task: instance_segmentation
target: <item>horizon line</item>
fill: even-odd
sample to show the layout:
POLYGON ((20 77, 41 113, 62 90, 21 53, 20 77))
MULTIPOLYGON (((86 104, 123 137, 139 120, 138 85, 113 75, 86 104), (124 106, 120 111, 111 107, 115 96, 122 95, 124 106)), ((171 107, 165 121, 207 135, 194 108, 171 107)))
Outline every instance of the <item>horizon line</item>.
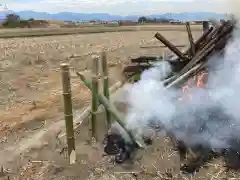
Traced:
MULTIPOLYGON (((98 12, 90 13, 92 12, 86 13, 81 13, 69 11, 63 11, 54 13, 42 11, 28 10, 26 10, 16 11, 9 9, 6 11, 5 12, 9 11, 16 12, 32 12, 41 13, 54 14, 65 13, 82 14, 106 14, 116 16, 144 16, 158 15, 163 14, 176 14, 191 13, 191 14, 198 13, 202 13, 204 14, 209 13, 220 14, 224 15, 228 13, 223 13, 211 11, 207 12, 202 11, 190 12, 187 11, 183 12, 169 12, 159 13, 155 13, 148 15, 140 14, 130 15, 132 14, 126 15, 114 14, 110 13, 98 12)), ((3 10, 2 12, 4 12, 3 10)))

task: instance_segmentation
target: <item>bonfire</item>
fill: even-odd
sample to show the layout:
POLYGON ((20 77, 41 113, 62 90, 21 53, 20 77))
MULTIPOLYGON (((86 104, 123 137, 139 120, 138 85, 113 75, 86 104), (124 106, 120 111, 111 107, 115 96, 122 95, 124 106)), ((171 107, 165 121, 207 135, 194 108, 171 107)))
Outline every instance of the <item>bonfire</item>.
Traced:
MULTIPOLYGON (((181 169, 188 172, 194 172, 205 162, 214 157, 223 156, 229 162, 229 157, 235 157, 240 159, 238 153, 240 145, 237 135, 240 131, 238 127, 240 123, 237 119, 240 117, 230 103, 237 103, 237 98, 238 82, 235 78, 238 72, 237 65, 230 61, 226 52, 227 48, 237 40, 233 33, 237 31, 235 20, 227 20, 210 27, 204 23, 205 28, 203 35, 194 41, 192 35, 189 23, 186 23, 190 46, 181 51, 158 32, 154 36, 173 52, 173 55, 168 57, 150 57, 142 56, 137 58, 131 59, 131 64, 123 69, 123 74, 127 80, 134 83, 131 87, 128 103, 131 107, 126 117, 128 129, 141 137, 144 141, 145 145, 152 145, 154 138, 151 136, 145 136, 145 131, 148 127, 157 133, 164 131, 166 135, 170 137, 174 145, 183 159, 188 161, 182 165, 181 169), (226 72, 231 73, 230 78, 221 79, 226 72), (219 87, 214 87, 211 83, 216 81, 220 83, 219 87), (232 92, 232 96, 226 98, 230 91, 232 92), (213 70, 215 66, 221 70, 213 70), (166 70, 169 65, 171 70, 166 70), (159 77, 155 74, 159 71, 159 77), (137 103, 134 101, 139 98, 137 103)), ((121 126, 113 126, 109 131, 105 140, 105 151, 107 154, 116 155, 116 162, 121 163, 128 159, 132 159, 135 151, 139 148, 138 144, 133 144, 126 132, 121 130, 121 126)))

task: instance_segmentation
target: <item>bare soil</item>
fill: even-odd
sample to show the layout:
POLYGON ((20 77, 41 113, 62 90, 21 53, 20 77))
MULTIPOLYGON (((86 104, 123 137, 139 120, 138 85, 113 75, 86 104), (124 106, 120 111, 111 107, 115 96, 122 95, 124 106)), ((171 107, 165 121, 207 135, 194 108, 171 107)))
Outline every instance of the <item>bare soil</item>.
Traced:
MULTIPOLYGON (((108 62, 110 77, 110 85, 120 80, 122 65, 127 64, 130 57, 137 57, 141 55, 161 55, 163 48, 139 48, 140 45, 149 46, 161 44, 153 38, 155 31, 139 31, 137 32, 119 32, 99 34, 76 35, 10 39, 4 40, 0 40, 0 52, 2 55, 0 58, 0 113, 1 117, 0 122, 0 164, 5 168, 1 178, 6 180, 8 175, 10 179, 112 179, 211 179, 231 179, 240 179, 231 172, 227 172, 220 160, 218 158, 217 163, 208 164, 209 169, 202 169, 193 177, 181 175, 179 169, 180 163, 178 154, 172 149, 172 145, 167 138, 162 137, 156 140, 155 144, 145 150, 138 152, 139 160, 136 160, 133 165, 116 166, 109 157, 102 157, 102 149, 101 140, 105 134, 104 119, 104 114, 100 112, 98 121, 99 125, 99 142, 91 146, 85 144, 88 136, 87 127, 87 121, 83 122, 76 132, 77 163, 74 165, 69 165, 66 157, 66 147, 65 138, 59 139, 58 134, 64 130, 63 109, 61 90, 61 75, 59 66, 61 62, 67 62, 71 65, 74 118, 76 118, 90 103, 90 92, 79 80, 75 75, 74 71, 82 71, 88 74, 91 66, 91 55, 100 53, 102 48, 106 48, 108 52, 108 62)), ((187 44, 187 33, 182 31, 175 33, 163 31, 161 33, 168 39, 175 44, 187 44)), ((194 36, 198 37, 202 32, 194 32, 194 36)))

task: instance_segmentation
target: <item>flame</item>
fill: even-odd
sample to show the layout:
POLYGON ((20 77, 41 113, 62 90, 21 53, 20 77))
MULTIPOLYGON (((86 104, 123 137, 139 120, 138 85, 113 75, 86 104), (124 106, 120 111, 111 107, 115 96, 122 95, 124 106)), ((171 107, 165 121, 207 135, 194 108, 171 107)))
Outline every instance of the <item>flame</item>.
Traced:
POLYGON ((208 73, 203 71, 203 72, 200 73, 194 76, 187 81, 187 83, 182 86, 183 97, 178 100, 182 100, 185 99, 189 99, 191 100, 192 98, 191 89, 195 87, 200 88, 205 88, 206 82, 207 84, 208 73))

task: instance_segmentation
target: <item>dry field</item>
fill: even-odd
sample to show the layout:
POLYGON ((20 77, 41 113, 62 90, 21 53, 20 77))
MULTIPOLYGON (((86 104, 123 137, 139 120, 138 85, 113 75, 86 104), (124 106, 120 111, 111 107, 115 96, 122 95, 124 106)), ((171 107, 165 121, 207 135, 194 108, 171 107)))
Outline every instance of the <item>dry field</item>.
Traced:
MULTIPOLYGON (((142 45, 146 46, 159 45, 161 44, 153 37, 156 30, 139 31, 135 32, 117 32, 94 34, 88 34, 42 37, 0 39, 0 72, 0 117, 0 163, 4 168, 4 173, 0 174, 0 179, 8 179, 19 179, 23 180, 30 179, 96 179, 100 180, 104 179, 124 179, 128 180, 133 179, 209 179, 213 180, 222 179, 235 179, 230 172, 226 172, 222 166, 217 164, 209 164, 209 170, 204 169, 200 171, 196 177, 184 176, 180 176, 179 171, 180 162, 179 157, 171 148, 167 139, 158 139, 155 146, 149 148, 143 152, 139 153, 139 158, 142 154, 144 157, 140 159, 133 165, 124 167, 114 166, 110 158, 102 157, 102 151, 101 142, 90 147, 84 144, 87 138, 87 130, 85 122, 76 132, 77 146, 77 164, 69 166, 63 150, 65 146, 64 139, 56 138, 64 129, 62 96, 61 93, 61 75, 59 66, 61 62, 67 62, 71 64, 72 70, 72 79, 73 107, 75 118, 90 102, 90 93, 74 74, 74 71, 85 71, 87 75, 91 62, 91 55, 101 52, 102 48, 106 48, 108 52, 108 63, 110 75, 110 83, 113 84, 119 80, 121 76, 120 73, 122 65, 127 63, 130 57, 136 57, 142 55, 161 55, 163 48, 138 48, 142 45), (134 176, 129 170, 138 173, 134 176)), ((188 42, 187 37, 187 33, 183 31, 175 32, 165 31, 160 32, 174 44, 183 44, 188 42)), ((99 114, 99 136, 102 137, 104 133, 103 124, 104 115, 99 114)), ((202 31, 194 31, 194 37, 199 37, 202 31)))
MULTIPOLYGON (((116 26, 110 27, 113 25, 79 25, 79 27, 73 28, 62 28, 58 27, 40 28, 26 29, 28 28, 22 29, 1 29, 0 32, 0 38, 4 38, 23 37, 34 37, 45 36, 60 35, 81 34, 95 33, 114 32, 122 32, 127 31, 125 32, 134 31, 156 31, 154 30, 163 31, 185 31, 185 25, 153 25, 131 26, 116 26)), ((201 31, 202 26, 198 25, 192 25, 192 31, 201 31)))

